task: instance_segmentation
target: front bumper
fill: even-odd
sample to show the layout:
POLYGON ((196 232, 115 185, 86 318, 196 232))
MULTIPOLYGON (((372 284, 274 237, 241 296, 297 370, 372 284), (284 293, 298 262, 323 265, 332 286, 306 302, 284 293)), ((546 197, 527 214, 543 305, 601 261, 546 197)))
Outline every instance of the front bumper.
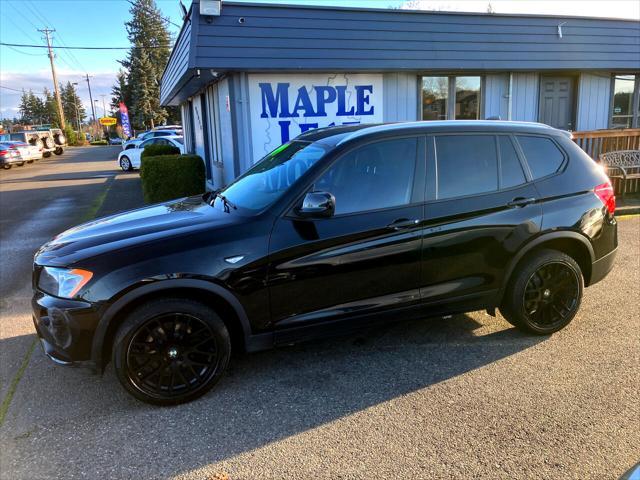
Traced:
POLYGON ((600 281, 606 277, 613 267, 614 265, 615 258, 617 254, 617 246, 614 250, 592 263, 591 274, 588 284, 590 286, 600 281))
POLYGON ((58 364, 90 363, 92 342, 95 329, 98 323, 98 316, 95 307, 90 303, 79 300, 69 300, 51 296, 40 291, 36 290, 32 299, 33 317, 34 326, 46 355, 58 364))

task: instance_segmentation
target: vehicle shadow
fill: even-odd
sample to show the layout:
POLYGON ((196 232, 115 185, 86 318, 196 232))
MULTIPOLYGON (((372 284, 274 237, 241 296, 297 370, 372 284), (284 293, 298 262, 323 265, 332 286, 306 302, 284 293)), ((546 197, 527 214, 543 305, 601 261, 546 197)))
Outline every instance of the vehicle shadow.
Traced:
POLYGON ((10 409, 6 433, 13 432, 3 443, 9 445, 10 467, 18 478, 31 472, 28 459, 38 455, 43 474, 65 471, 70 476, 81 474, 97 477, 107 475, 113 465, 123 461, 118 454, 121 448, 127 449, 127 458, 145 470, 136 470, 141 477, 166 477, 191 471, 320 426, 368 408, 429 387, 521 352, 543 341, 544 337, 526 335, 500 321, 486 317, 489 327, 468 315, 457 315, 447 320, 436 318, 400 322, 371 329, 361 334, 310 343, 234 358, 227 375, 213 391, 195 402, 170 408, 157 408, 143 404, 125 394, 119 386, 110 365, 104 377, 92 377, 83 370, 55 367, 39 351, 35 353, 10 409), (65 444, 64 453, 48 454, 48 445, 65 444), (39 407, 46 398, 47 409, 39 407))

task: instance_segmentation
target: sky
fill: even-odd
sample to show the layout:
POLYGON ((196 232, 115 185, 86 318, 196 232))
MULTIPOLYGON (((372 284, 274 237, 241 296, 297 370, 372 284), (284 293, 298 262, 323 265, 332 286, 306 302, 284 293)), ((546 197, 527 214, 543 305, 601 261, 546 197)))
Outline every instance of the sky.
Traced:
MULTIPOLYGON (((44 41, 38 29, 53 28, 53 45, 127 47, 128 43, 124 24, 129 18, 129 3, 125 0, 0 0, 0 42, 43 45, 44 41)), ((118 60, 126 57, 127 49, 105 51, 57 50, 56 66, 59 83, 78 82, 78 91, 86 110, 90 113, 90 104, 85 74, 89 73, 93 98, 98 100, 96 115, 103 116, 102 98, 109 109, 110 91, 119 67, 118 60)), ((0 118, 11 118, 17 115, 21 89, 33 89, 34 93, 41 93, 45 87, 52 90, 51 69, 45 49, 0 46, 0 118)), ((491 0, 492 10, 497 13, 520 13, 620 17, 640 20, 640 0, 491 0)), ((410 7, 429 10, 482 12, 487 11, 488 0, 378 0, 244 0, 254 2, 386 8, 410 7)), ((155 0, 163 14, 178 26, 182 24, 179 0, 155 0)), ((179 27, 168 24, 168 28, 174 35, 178 33, 179 27)), ((188 8, 192 0, 182 0, 188 8)))

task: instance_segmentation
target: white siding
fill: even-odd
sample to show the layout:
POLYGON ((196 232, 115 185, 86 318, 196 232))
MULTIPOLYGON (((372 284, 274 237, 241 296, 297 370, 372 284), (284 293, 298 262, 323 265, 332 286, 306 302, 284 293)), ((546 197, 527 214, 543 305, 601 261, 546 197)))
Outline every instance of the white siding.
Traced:
POLYGON ((611 75, 608 73, 581 73, 579 80, 577 106, 577 130, 587 130, 604 129, 608 128, 609 122, 609 118, 611 86, 611 75))
POLYGON ((518 121, 538 121, 539 74, 535 73, 513 73, 512 80, 512 116, 511 120, 518 121))
POLYGON ((221 161, 223 165, 223 174, 222 183, 226 185, 230 183, 236 176, 234 169, 234 143, 231 112, 231 104, 229 88, 229 81, 227 77, 218 83, 219 122, 220 143, 221 161))
POLYGON ((191 118, 190 103, 191 102, 187 101, 181 104, 181 113, 183 129, 183 133, 185 145, 185 151, 188 153, 194 153, 194 148, 192 140, 193 134, 191 127, 191 118))
POLYGON ((385 122, 390 122, 413 121, 418 120, 418 113, 420 102, 418 96, 418 76, 414 74, 402 73, 385 73, 383 77, 383 116, 385 122))
POLYGON ((484 115, 482 118, 498 117, 502 120, 508 120, 509 84, 509 74, 490 74, 485 76, 484 93, 484 115))

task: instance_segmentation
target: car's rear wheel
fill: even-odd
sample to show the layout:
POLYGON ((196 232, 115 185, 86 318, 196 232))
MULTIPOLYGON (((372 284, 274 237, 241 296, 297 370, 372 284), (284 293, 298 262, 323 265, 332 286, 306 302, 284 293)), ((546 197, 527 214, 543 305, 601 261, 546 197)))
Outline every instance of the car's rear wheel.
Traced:
POLYGON ((126 156, 122 156, 120 160, 120 165, 122 170, 125 171, 129 171, 133 169, 130 159, 126 156))
POLYGON ((43 158, 47 158, 51 157, 52 153, 50 151, 48 152, 43 152, 43 158))
POLYGON ((142 401, 158 405, 173 405, 194 400, 209 391, 221 378, 227 367, 231 350, 230 336, 224 323, 214 310, 202 303, 192 300, 176 298, 167 298, 153 301, 142 305, 130 313, 118 331, 114 342, 112 354, 117 377, 127 391, 142 401))
POLYGON ((24 166, 25 164, 24 160, 23 162, 20 162, 16 164, 19 166, 24 166))
POLYGON ((513 325, 527 332, 543 335, 556 332, 568 325, 577 313, 581 302, 584 286, 583 276, 580 267, 573 258, 561 252, 553 250, 540 250, 521 263, 511 278, 500 310, 504 317, 513 325))
POLYGON ((3 164, 2 166, 4 167, 2 168, 7 170, 12 168, 12 165, 10 164, 3 164))

